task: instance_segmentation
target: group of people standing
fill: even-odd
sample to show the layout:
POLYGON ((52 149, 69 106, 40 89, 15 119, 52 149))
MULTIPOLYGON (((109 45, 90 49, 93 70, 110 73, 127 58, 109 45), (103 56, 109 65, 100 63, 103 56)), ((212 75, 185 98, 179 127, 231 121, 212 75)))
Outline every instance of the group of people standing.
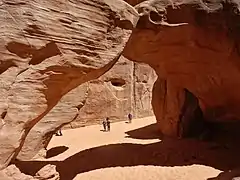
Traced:
MULTIPOLYGON (((104 119, 102 123, 104 131, 110 131, 110 126, 111 124, 108 116, 106 119, 104 119)), ((130 112, 128 115, 128 123, 131 123, 132 121, 132 115, 130 112)))
MULTIPOLYGON (((108 116, 106 119, 104 119, 102 123, 104 131, 110 131, 111 122, 110 121, 108 116)), ((61 129, 61 128, 54 134, 57 136, 62 136, 63 135, 61 129)), ((132 121, 132 115, 130 112, 128 115, 128 123, 131 123, 132 121)))
POLYGON ((102 124, 103 124, 104 131, 110 131, 110 122, 108 117, 104 120, 103 120, 102 124))

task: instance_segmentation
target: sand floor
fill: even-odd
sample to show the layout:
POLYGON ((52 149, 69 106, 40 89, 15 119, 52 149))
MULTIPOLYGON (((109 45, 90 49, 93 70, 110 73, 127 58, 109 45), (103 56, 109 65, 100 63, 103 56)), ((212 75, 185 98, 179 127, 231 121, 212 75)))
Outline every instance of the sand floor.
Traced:
POLYGON ((229 174, 228 170, 240 166, 239 156, 236 158, 240 151, 235 149, 227 148, 212 142, 197 141, 192 139, 182 140, 175 140, 167 138, 160 138, 156 125, 154 124, 156 121, 154 117, 135 119, 131 124, 123 122, 113 123, 111 127, 111 132, 102 132, 102 125, 95 125, 77 129, 63 130, 63 136, 54 136, 48 147, 47 159, 42 159, 27 163, 28 167, 35 168, 35 171, 47 163, 55 164, 62 180, 154 180, 214 180, 221 179, 222 175, 229 174))

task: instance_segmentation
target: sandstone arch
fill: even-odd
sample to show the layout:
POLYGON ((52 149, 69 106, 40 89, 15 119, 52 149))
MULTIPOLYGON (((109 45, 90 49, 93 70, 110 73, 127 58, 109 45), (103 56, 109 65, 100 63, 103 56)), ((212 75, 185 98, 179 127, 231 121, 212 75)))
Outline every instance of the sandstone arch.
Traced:
MULTIPOLYGON (((185 98, 183 94, 185 87, 197 97, 205 119, 208 121, 219 122, 229 122, 240 119, 240 97, 238 92, 240 87, 239 54, 239 5, 238 1, 221 1, 188 1, 182 0, 178 1, 158 0, 149 0, 141 3, 135 7, 141 16, 138 23, 131 36, 125 48, 124 54, 128 59, 146 63, 152 66, 156 71, 159 77, 155 85, 153 92, 153 107, 158 120, 160 129, 164 134, 177 137, 179 116, 185 98), (164 103, 166 105, 164 111, 161 110, 164 103)), ((136 1, 131 1, 134 5, 136 1)))

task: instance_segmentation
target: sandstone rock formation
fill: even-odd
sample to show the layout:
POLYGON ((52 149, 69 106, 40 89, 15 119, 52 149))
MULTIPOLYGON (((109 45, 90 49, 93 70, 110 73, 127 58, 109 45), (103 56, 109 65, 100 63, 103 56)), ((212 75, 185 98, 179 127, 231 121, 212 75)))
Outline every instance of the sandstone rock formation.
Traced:
POLYGON ((15 165, 12 165, 8 166, 8 167, 1 171, 0 172, 0 180, 39 180, 31 176, 27 175, 26 175, 20 172, 20 171, 15 165))
MULTIPOLYGON (((153 96, 153 107, 161 130, 164 134, 172 136, 182 136, 181 126, 190 122, 195 118, 199 116, 199 107, 201 108, 205 120, 215 122, 229 122, 240 119, 240 99, 239 92, 240 88, 239 39, 239 23, 240 19, 239 10, 239 2, 234 0, 205 1, 169 0, 148 0, 137 5, 136 8, 141 16, 136 27, 131 36, 125 49, 124 54, 128 59, 140 62, 145 62, 155 69, 159 78, 155 85, 153 96), (188 112, 188 120, 181 118, 187 115, 183 111, 184 102, 187 97, 185 89, 198 101, 192 101, 188 106, 194 105, 188 112), (187 123, 182 123, 182 121, 187 121, 187 123)), ((189 134, 187 128, 185 134, 189 134)), ((135 2, 128 0, 133 4, 135 2)))
POLYGON ((42 168, 36 173, 35 178, 39 179, 40 180, 60 180, 60 174, 56 171, 56 167, 55 165, 51 165, 49 164, 47 165, 42 168))
POLYGON ((133 114, 135 118, 140 117, 152 116, 151 96, 152 88, 156 78, 155 72, 148 65, 135 63, 129 61, 122 56, 119 61, 106 73, 97 80, 90 81, 88 85, 89 89, 87 99, 85 104, 80 111, 80 115, 71 124, 72 128, 86 125, 91 124, 101 123, 102 120, 108 116, 113 121, 126 120, 129 112, 133 114))
POLYGON ((22 173, 21 172, 15 165, 11 165, 1 171, 0 172, 0 180, 60 180, 60 177, 59 173, 56 171, 56 167, 57 166, 48 164, 42 168, 36 173, 34 177, 30 176, 31 175, 26 175, 22 173))
POLYGON ((37 123, 30 131, 27 136, 27 137, 24 142, 23 146, 18 156, 18 159, 23 160, 29 160, 32 158, 42 149, 41 153, 44 153, 44 149, 48 144, 51 139, 53 134, 60 128, 66 124, 76 119, 79 114, 80 110, 84 105, 87 97, 88 87, 88 85, 89 84, 85 83, 81 85, 78 88, 74 89, 65 95, 52 110, 37 123))
POLYGON ((46 151, 44 150, 47 146, 53 134, 62 126, 71 122, 71 124, 66 126, 69 128, 74 128, 99 123, 108 116, 113 121, 126 120, 129 112, 133 114, 135 118, 140 117, 144 117, 153 115, 152 111, 151 100, 152 88, 156 78, 155 72, 147 64, 139 64, 129 61, 122 56, 117 63, 106 73, 96 80, 90 81, 81 85, 64 96, 52 110, 40 121, 31 129, 17 158, 20 160, 29 160, 33 158, 39 158, 39 156, 45 156, 46 151))
MULTIPOLYGON (((0 16, 1 23, 0 37, 2 41, 0 48, 1 61, 0 68, 1 91, 0 104, 0 112, 2 120, 0 127, 0 168, 5 167, 19 152, 26 136, 32 127, 50 111, 60 98, 72 89, 90 80, 95 79, 106 72, 114 65, 127 41, 129 41, 124 51, 124 56, 130 60, 147 63, 157 71, 158 78, 153 91, 153 107, 161 130, 164 134, 172 136, 180 136, 188 134, 193 124, 193 120, 197 118, 201 119, 201 110, 206 121, 221 122, 238 120, 240 116, 239 78, 240 74, 238 61, 239 57, 239 3, 235 0, 203 1, 171 0, 146 0, 135 7, 141 17, 129 40, 128 38, 138 18, 135 10, 120 0, 116 1, 107 0, 95 1, 80 0, 66 3, 57 0, 49 2, 45 1, 40 2, 16 0, 2 0, 0 6, 0 12, 5 15, 0 16)), ((98 80, 91 83, 94 92, 102 82, 98 80)), ((140 1, 128 0, 134 5, 140 1)), ((122 83, 118 78, 117 84, 122 83)), ((77 112, 79 107, 74 108, 77 112)))
POLYGON ((101 0, 95 1, 82 0, 74 1, 62 1, 58 0, 50 1, 6 0, 0 1, 0 21, 2 22, 0 26, 0 37, 1 41, 0 50, 0 112, 2 120, 0 126, 0 169, 6 167, 9 163, 19 152, 26 136, 32 127, 41 119, 56 105, 60 98, 72 89, 83 83, 96 78, 108 71, 117 60, 138 18, 137 13, 133 8, 122 1, 101 0))

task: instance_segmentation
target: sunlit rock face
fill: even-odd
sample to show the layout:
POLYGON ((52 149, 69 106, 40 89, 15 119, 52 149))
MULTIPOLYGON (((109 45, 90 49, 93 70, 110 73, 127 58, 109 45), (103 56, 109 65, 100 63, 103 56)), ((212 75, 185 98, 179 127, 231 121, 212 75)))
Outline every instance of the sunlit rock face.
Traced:
POLYGON ((0 2, 0 19, 1 23, 0 28, 0 37, 1 41, 0 48, 0 114, 2 120, 0 126, 0 169, 6 167, 12 159, 18 154, 30 129, 50 111, 55 106, 62 96, 74 88, 90 80, 98 78, 112 67, 119 57, 131 33, 134 26, 138 19, 138 15, 134 8, 122 1, 101 0, 95 1, 82 0, 64 1, 60 0, 46 1, 12 0, 4 0, 0 2))
MULTIPOLYGON (((171 1, 165 0, 149 0, 141 3, 135 6, 141 17, 129 40, 124 52, 125 57, 131 60, 147 63, 156 70, 159 78, 155 85, 153 92, 153 106, 161 131, 165 134, 172 136, 180 136, 184 133, 181 129, 197 117, 199 106, 201 109, 205 120, 215 122, 231 122, 240 118, 240 97, 239 92, 240 88, 239 37, 239 1, 198 1, 175 0, 171 1), (186 111, 186 101, 187 95, 185 89, 195 98, 196 102, 188 103, 186 111)), ((131 3, 136 4, 132 1, 131 3)))

